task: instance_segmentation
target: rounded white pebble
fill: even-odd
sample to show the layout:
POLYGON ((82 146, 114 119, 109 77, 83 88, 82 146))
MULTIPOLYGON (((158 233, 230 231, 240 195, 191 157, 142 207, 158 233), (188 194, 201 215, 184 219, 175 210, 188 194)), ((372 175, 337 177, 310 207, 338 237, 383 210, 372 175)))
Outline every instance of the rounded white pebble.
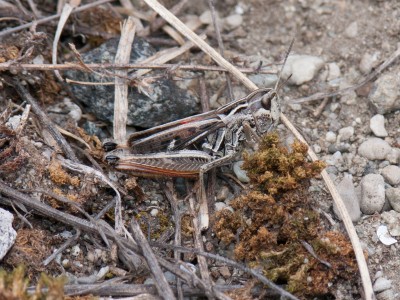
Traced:
POLYGON ((377 114, 370 119, 370 128, 374 135, 378 137, 384 137, 388 136, 388 134, 385 128, 385 120, 383 115, 377 114))

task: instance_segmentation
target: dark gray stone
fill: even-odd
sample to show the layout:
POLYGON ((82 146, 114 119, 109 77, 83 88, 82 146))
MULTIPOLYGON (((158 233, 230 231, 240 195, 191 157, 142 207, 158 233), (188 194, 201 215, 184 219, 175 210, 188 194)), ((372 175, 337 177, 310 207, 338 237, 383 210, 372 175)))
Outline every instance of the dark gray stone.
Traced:
MULTIPOLYGON (((130 87, 128 95, 128 116, 127 125, 148 128, 198 113, 198 106, 194 97, 189 91, 179 88, 172 80, 160 78, 150 84, 150 88, 149 97, 138 92, 136 87, 130 87)), ((87 110, 92 113, 100 120, 112 122, 113 118, 114 102, 114 86, 106 85, 77 85, 73 84, 71 87, 76 97, 85 105, 87 110)), ((118 45, 118 39, 111 39, 97 48, 82 55, 84 63, 113 63, 116 53, 118 45)), ((130 62, 133 63, 140 61, 149 57, 156 53, 155 49, 143 39, 136 37, 132 47, 130 62)), ((99 82, 114 81, 113 77, 103 77, 97 74, 73 71, 69 71, 66 76, 77 81, 99 82)))

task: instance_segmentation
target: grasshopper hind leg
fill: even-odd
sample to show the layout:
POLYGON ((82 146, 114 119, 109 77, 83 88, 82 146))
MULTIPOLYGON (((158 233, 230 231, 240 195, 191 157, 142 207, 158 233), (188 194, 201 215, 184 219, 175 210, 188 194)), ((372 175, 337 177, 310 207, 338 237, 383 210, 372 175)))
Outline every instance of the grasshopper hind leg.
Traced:
POLYGON ((203 231, 209 228, 209 205, 206 192, 205 185, 204 175, 209 171, 214 168, 224 165, 232 160, 236 153, 232 151, 232 153, 226 155, 213 161, 203 165, 200 169, 199 176, 199 192, 198 199, 200 204, 199 211, 199 229, 203 231))

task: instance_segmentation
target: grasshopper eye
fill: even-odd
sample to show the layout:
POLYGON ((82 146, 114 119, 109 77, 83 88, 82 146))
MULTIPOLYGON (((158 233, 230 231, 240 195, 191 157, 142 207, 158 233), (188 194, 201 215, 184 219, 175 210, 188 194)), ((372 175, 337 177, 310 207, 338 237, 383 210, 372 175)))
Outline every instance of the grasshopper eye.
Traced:
POLYGON ((105 158, 106 162, 110 165, 116 165, 118 162, 120 158, 118 156, 114 155, 107 155, 105 158))
POLYGON ((263 108, 267 110, 271 110, 271 103, 273 98, 277 95, 275 91, 273 91, 269 93, 265 94, 261 100, 261 104, 263 108))

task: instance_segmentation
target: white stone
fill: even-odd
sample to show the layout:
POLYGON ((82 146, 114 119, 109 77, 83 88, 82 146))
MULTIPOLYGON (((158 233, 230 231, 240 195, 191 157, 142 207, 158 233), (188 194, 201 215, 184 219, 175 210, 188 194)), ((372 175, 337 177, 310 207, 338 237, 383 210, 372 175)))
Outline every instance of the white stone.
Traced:
POLYGON ((349 38, 355 38, 357 36, 358 32, 358 24, 355 20, 354 22, 350 23, 350 25, 345 29, 344 34, 349 38))
POLYGON ((228 205, 223 202, 216 202, 215 205, 215 211, 219 211, 225 209, 227 206, 228 205))
POLYGON ((386 196, 390 204, 395 211, 400 212, 400 188, 388 188, 386 191, 386 196))
POLYGON ((324 60, 319 57, 307 55, 292 55, 288 57, 288 58, 285 66, 283 70, 283 78, 287 78, 288 76, 292 75, 289 82, 296 85, 300 85, 313 79, 316 74, 321 68, 324 64, 324 60))
POLYGON ((14 218, 12 214, 6 210, 0 208, 0 262, 9 250, 13 245, 16 239, 17 234, 15 230, 13 229, 12 224, 14 218))
POLYGON ((358 154, 370 160, 381 160, 385 159, 387 155, 391 152, 391 147, 386 141, 379 138, 369 138, 360 145, 358 149, 358 154))
POLYGON ((202 14, 201 13, 199 20, 200 18, 200 20, 203 24, 207 24, 208 25, 213 23, 211 11, 209 10, 204 11, 202 14))
POLYGON ((384 137, 388 136, 388 134, 385 128, 385 120, 383 115, 377 114, 370 119, 370 128, 376 137, 384 137))
POLYGON ((400 182, 400 167, 394 165, 390 165, 384 168, 383 168, 381 173, 382 175, 390 185, 394 186, 399 184, 400 182))
MULTIPOLYGON (((359 200, 356 193, 352 178, 352 175, 346 173, 341 182, 337 185, 337 189, 343 201, 352 221, 356 222, 360 219, 361 215, 359 200)), ((334 212, 339 219, 341 219, 339 211, 334 201, 333 208, 334 212)))
POLYGON ((239 14, 235 14, 229 16, 224 19, 224 27, 229 31, 234 29, 240 26, 243 22, 243 17, 239 14))
POLYGON ((361 199, 360 206, 361 210, 364 214, 368 214, 370 215, 381 211, 385 203, 385 189, 384 180, 382 176, 378 174, 368 174, 362 178, 360 183, 361 187, 361 199))
POLYGON ((341 141, 346 141, 350 139, 354 134, 354 128, 352 126, 348 126, 348 127, 341 128, 339 131, 338 139, 339 143, 341 141))
POLYGON ((364 54, 360 62, 359 69, 360 67, 361 72, 365 74, 369 74, 372 70, 375 66, 376 67, 379 62, 380 58, 380 53, 378 52, 376 52, 372 54, 366 53, 364 54))
POLYGON ((332 143, 336 142, 336 139, 337 137, 335 133, 331 131, 328 131, 326 134, 325 139, 327 142, 332 143))
POLYGON ((233 164, 233 170, 236 176, 240 181, 244 183, 248 183, 250 182, 250 178, 247 175, 246 171, 242 169, 241 168, 242 164, 243 166, 243 161, 238 161, 233 164))
POLYGON ((318 154, 320 153, 322 149, 321 148, 318 144, 314 144, 313 147, 315 153, 318 154))
POLYGON ((150 215, 153 217, 156 217, 158 215, 159 211, 158 209, 154 208, 150 211, 150 215))
POLYGON ((383 291, 391 288, 391 280, 389 280, 384 277, 381 277, 377 279, 373 285, 373 288, 374 292, 381 292, 383 291))
POLYGON ((340 67, 335 63, 329 63, 328 66, 328 74, 327 81, 330 81, 339 78, 341 74, 340 67))
POLYGON ((378 238, 384 245, 389 246, 393 244, 397 243, 397 240, 394 238, 390 236, 387 226, 383 225, 380 225, 377 229, 377 234, 378 238))
POLYGON ((81 250, 79 246, 80 245, 76 245, 72 247, 71 251, 71 255, 76 257, 77 255, 78 257, 81 252, 81 250))

